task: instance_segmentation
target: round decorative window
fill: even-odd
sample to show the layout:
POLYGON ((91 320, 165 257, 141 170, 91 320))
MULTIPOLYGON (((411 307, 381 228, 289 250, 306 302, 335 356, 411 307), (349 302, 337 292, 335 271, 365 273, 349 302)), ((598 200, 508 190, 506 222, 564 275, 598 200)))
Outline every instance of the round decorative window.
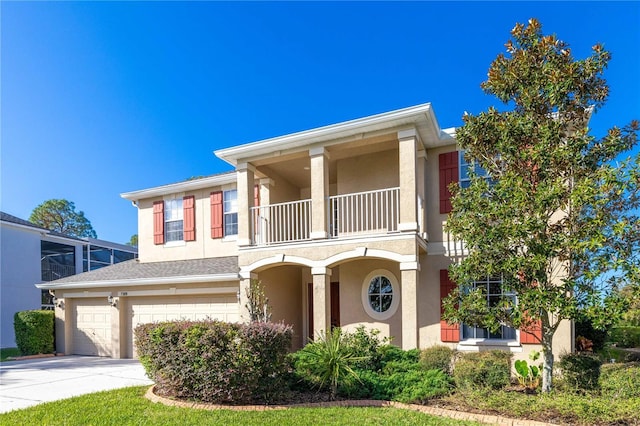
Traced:
POLYGON ((367 275, 363 283, 362 294, 363 304, 366 312, 373 318, 382 320, 391 317, 395 312, 399 303, 399 297, 398 284, 395 276, 386 270, 377 270, 367 275))

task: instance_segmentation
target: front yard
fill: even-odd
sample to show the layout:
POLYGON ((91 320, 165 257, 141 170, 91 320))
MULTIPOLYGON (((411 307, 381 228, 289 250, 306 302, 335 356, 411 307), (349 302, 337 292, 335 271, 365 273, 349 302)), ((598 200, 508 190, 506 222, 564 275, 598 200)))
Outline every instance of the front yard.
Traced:
POLYGON ((480 423, 446 419, 406 410, 391 408, 295 408, 284 410, 262 411, 247 411, 217 410, 211 411, 172 407, 152 403, 143 397, 148 387, 134 387, 86 395, 57 402, 42 404, 31 408, 0 414, 0 424, 5 425, 150 425, 193 425, 198 426, 206 424, 243 425, 345 425, 349 424, 370 425, 418 425, 441 426, 472 426, 480 423))

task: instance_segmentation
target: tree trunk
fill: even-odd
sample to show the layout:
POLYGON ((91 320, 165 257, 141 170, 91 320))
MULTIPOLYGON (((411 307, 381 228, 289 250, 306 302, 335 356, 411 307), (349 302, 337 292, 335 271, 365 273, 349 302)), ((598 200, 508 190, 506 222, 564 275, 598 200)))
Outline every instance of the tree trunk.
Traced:
POLYGON ((554 356, 552 350, 552 336, 543 335, 542 343, 543 349, 543 360, 542 383, 542 392, 547 393, 551 391, 552 387, 552 382, 553 376, 552 376, 554 360, 554 356))

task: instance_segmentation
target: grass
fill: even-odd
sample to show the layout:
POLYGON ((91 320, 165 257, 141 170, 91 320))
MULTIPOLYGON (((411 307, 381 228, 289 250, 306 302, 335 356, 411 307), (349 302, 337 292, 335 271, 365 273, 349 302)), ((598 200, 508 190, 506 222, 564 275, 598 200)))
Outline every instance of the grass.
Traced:
POLYGON ((8 359, 6 358, 12 357, 16 357, 21 355, 20 350, 17 348, 3 348, 1 349, 0 350, 0 361, 4 361, 8 359))
POLYGON ((462 410, 478 411, 522 419, 527 419, 550 422, 559 424, 582 425, 640 425, 640 419, 637 415, 640 411, 640 398, 619 398, 603 396, 596 393, 586 394, 577 394, 558 389, 548 394, 526 394, 521 392, 486 390, 458 390, 454 395, 444 398, 443 401, 462 410))
POLYGON ((0 415, 0 425, 169 425, 200 425, 204 424, 221 425, 311 425, 315 424, 332 425, 358 424, 363 425, 417 425, 440 426, 472 426, 480 423, 447 419, 401 409, 389 408, 297 408, 275 411, 245 411, 217 410, 211 411, 172 407, 152 403, 143 397, 148 387, 134 387, 86 395, 65 400, 42 404, 29 408, 18 410, 0 415))

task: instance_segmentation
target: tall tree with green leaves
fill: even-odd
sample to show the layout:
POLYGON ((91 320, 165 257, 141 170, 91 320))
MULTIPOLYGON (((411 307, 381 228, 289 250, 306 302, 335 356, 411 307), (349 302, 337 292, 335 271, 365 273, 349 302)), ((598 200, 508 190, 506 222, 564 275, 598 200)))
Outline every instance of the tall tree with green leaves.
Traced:
POLYGON ((30 215, 29 221, 41 227, 76 237, 86 237, 97 238, 97 235, 90 222, 85 216, 83 211, 76 211, 75 204, 65 199, 50 199, 37 206, 30 215))
POLYGON ((503 112, 493 107, 477 115, 465 115, 463 125, 455 134, 466 159, 485 169, 491 180, 472 173, 471 184, 465 188, 453 187, 452 211, 446 225, 449 232, 464 243, 469 253, 449 270, 458 287, 445 302, 445 319, 450 322, 482 326, 496 331, 502 324, 522 329, 541 328, 540 342, 543 349, 543 392, 552 388, 553 337, 562 321, 588 316, 597 327, 604 327, 622 314, 624 303, 616 289, 627 283, 637 281, 639 266, 640 222, 637 215, 639 205, 640 157, 620 159, 636 145, 639 125, 636 121, 622 128, 614 127, 601 139, 591 136, 587 126, 591 115, 604 105, 609 93, 603 73, 612 55, 599 44, 593 46, 591 55, 585 59, 574 59, 568 44, 551 35, 544 35, 540 23, 532 18, 527 25, 517 24, 512 31, 504 54, 500 54, 492 63, 482 89, 505 104, 503 112), (502 276, 504 296, 489 303, 483 290, 469 284, 487 276, 502 276))
POLYGON ((138 234, 133 234, 130 239, 126 244, 130 246, 137 247, 138 245, 138 234))

